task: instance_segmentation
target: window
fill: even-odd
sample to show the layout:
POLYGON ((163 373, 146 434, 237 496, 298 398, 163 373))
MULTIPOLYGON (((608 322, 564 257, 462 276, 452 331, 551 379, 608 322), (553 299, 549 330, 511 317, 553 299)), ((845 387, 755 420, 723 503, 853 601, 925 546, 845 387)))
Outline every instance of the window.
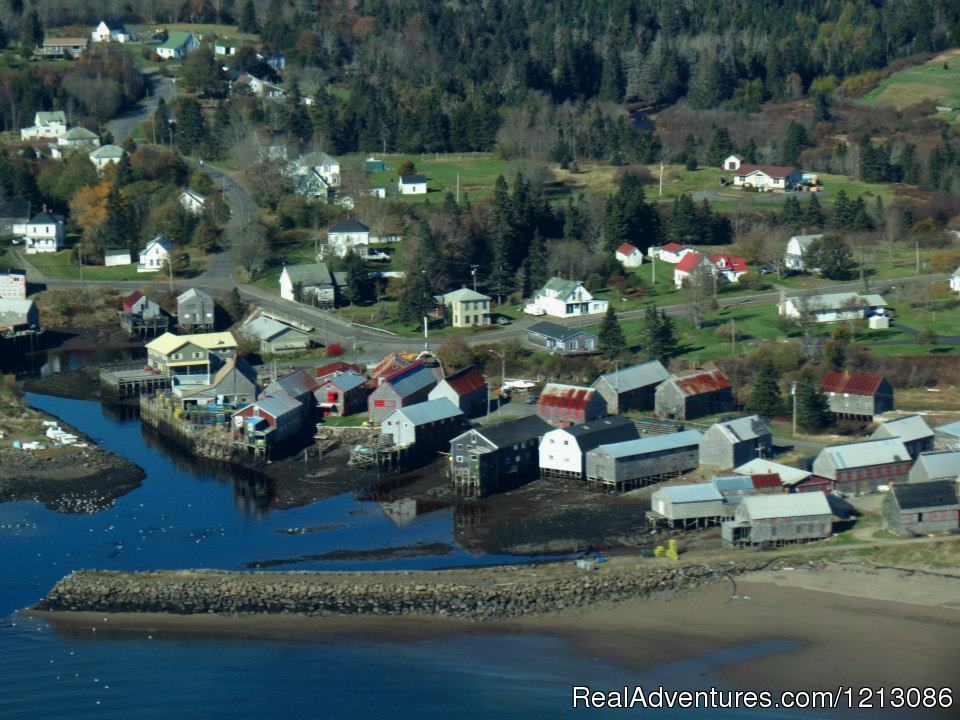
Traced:
POLYGON ((457 455, 455 458, 456 462, 462 462, 463 460, 463 456, 461 455, 457 455))

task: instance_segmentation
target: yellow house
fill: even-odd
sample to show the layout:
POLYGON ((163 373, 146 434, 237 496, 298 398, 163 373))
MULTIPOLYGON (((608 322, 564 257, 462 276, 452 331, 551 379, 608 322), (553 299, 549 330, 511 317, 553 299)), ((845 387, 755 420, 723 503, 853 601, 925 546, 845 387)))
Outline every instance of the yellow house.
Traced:
POLYGON ((490 323, 490 297, 466 288, 461 289, 445 294, 442 297, 447 319, 452 327, 469 327, 473 325, 485 325, 490 323))
POLYGON ((224 362, 235 357, 237 353, 237 344, 231 332, 224 332, 183 335, 177 335, 167 332, 146 344, 148 366, 158 371, 176 376, 183 382, 206 383, 224 362))

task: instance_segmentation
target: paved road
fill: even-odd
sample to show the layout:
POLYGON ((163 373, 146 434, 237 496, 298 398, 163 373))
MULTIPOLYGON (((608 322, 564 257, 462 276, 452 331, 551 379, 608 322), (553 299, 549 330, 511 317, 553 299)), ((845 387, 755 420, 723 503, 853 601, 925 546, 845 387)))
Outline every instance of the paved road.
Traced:
POLYGON ((151 73, 146 74, 150 95, 134 109, 108 122, 107 127, 114 139, 114 144, 121 144, 130 134, 137 125, 151 118, 158 105, 158 100, 161 96, 167 104, 175 94, 174 86, 170 79, 151 73))

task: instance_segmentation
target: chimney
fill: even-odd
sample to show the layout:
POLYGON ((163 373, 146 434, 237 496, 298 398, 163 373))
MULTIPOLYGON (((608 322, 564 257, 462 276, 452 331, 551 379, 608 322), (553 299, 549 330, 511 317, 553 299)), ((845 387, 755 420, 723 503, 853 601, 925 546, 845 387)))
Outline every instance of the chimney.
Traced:
POLYGON ((42 206, 42 211, 43 213, 47 213, 48 211, 48 207, 46 203, 43 203, 42 206))

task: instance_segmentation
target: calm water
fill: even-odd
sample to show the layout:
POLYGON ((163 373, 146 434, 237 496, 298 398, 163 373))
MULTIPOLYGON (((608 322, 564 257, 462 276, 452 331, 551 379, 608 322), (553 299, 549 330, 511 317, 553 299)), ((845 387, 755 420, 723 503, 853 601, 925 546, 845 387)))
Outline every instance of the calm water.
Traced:
MULTIPOLYGON (((0 718, 261 718, 265 716, 351 718, 512 718, 573 716, 568 707, 572 683, 608 688, 659 681, 673 688, 699 686, 715 664, 735 658, 787 649, 782 643, 760 644, 657 669, 643 678, 609 662, 573 654, 560 640, 541 637, 454 638, 397 644, 364 640, 305 643, 129 637, 60 637, 41 622, 11 617, 0 621, 0 718)), ((471 555, 453 543, 452 510, 439 510, 398 526, 374 503, 358 503, 349 493, 300 509, 260 513, 234 491, 234 484, 183 462, 154 442, 144 442, 139 421, 103 411, 100 404, 33 395, 30 403, 55 415, 147 470, 143 486, 119 499, 111 508, 92 515, 61 515, 32 502, 0 504, 0 618, 35 602, 63 575, 77 568, 143 569, 208 567, 239 568, 250 561, 300 557, 336 549, 360 549, 439 541, 455 545, 451 555, 365 562, 305 562, 290 566, 299 569, 414 569, 511 561, 518 559, 471 555), (322 525, 343 526, 326 532, 290 536, 277 530, 322 525)), ((689 713, 649 712, 650 718, 690 717, 689 713)), ((711 712, 703 717, 759 717, 711 712)))

